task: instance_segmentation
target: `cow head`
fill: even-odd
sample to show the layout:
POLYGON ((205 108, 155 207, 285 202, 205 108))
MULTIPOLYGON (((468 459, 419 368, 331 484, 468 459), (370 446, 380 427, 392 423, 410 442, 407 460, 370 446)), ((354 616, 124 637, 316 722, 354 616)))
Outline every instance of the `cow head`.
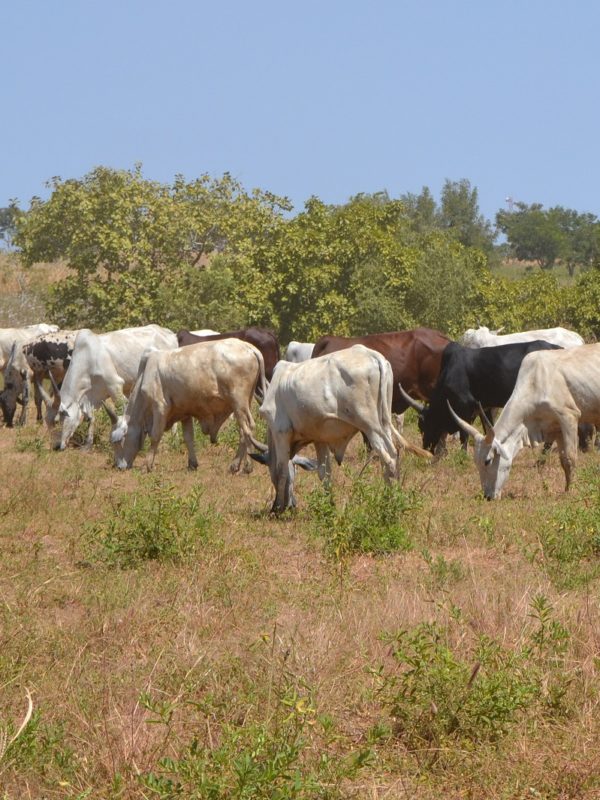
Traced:
POLYGON ((61 401, 58 412, 62 425, 60 440, 54 444, 54 450, 65 450, 69 441, 84 418, 84 411, 81 404, 77 402, 70 402, 66 404, 61 401))
POLYGON ((446 421, 440 417, 438 410, 416 400, 406 393, 399 382, 398 387, 405 402, 417 412, 418 416, 418 427, 422 437, 423 448, 434 453, 442 435, 446 432, 442 423, 446 421))
POLYGON ((503 487, 510 472, 514 455, 510 446, 502 443, 498 440, 493 426, 486 422, 486 431, 484 436, 475 427, 456 415, 450 404, 448 403, 450 411, 460 428, 473 438, 474 448, 474 459, 479 472, 482 489, 486 500, 500 499, 503 487))
POLYGON ((4 388, 0 395, 0 406, 6 427, 13 427, 13 421, 19 395, 23 390, 24 382, 27 376, 18 370, 15 365, 17 346, 16 340, 12 346, 10 352, 4 371, 4 388))
POLYGON ((3 390, 0 394, 0 407, 5 425, 10 428, 13 427, 13 422, 17 404, 18 391, 15 385, 12 381, 5 381, 5 385, 3 390))

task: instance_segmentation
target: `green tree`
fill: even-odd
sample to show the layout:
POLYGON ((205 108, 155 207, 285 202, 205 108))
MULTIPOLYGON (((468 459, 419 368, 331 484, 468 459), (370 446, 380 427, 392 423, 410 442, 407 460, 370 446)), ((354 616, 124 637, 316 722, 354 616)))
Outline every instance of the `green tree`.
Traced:
POLYGON ((534 261, 538 263, 542 269, 549 269, 553 267, 564 246, 564 238, 555 222, 543 208, 541 204, 528 205, 523 203, 516 203, 516 210, 511 211, 499 210, 496 216, 496 222, 498 227, 506 236, 515 256, 519 260, 534 261))
POLYGON ((439 213, 436 202, 429 188, 425 185, 419 194, 409 193, 403 194, 400 199, 404 204, 406 208, 408 217, 411 222, 413 229, 418 233, 426 233, 440 226, 440 222, 439 213))
POLYGON ((561 261, 567 268, 569 275, 573 276, 577 266, 588 268, 600 253, 600 225, 595 215, 588 213, 579 213, 574 210, 557 206, 548 210, 548 217, 560 233, 561 245, 559 255, 561 261))
POLYGON ((476 187, 471 187, 470 181, 463 179, 459 181, 452 181, 447 178, 441 192, 439 217, 440 227, 447 230, 463 245, 469 247, 476 247, 488 253, 492 251, 496 235, 491 224, 480 212, 478 202, 478 192, 476 187))
POLYGON ((0 208, 0 240, 4 241, 8 248, 12 247, 14 237, 17 230, 18 219, 22 213, 18 206, 17 200, 11 199, 8 206, 0 208))
POLYGON ((268 277, 261 269, 284 221, 283 213, 291 208, 288 200, 257 190, 248 194, 229 174, 215 180, 206 175, 188 183, 179 175, 171 186, 144 179, 139 166, 131 171, 97 168, 80 180, 55 178, 50 182, 51 195, 48 201, 34 200, 29 211, 19 220, 16 240, 25 264, 63 258, 74 274, 54 287, 49 303, 49 312, 62 325, 84 325, 100 328, 155 322, 197 326, 199 319, 213 327, 232 320, 272 322, 273 310, 269 302, 268 277), (203 304, 210 295, 210 308, 219 313, 216 319, 207 319, 203 304))

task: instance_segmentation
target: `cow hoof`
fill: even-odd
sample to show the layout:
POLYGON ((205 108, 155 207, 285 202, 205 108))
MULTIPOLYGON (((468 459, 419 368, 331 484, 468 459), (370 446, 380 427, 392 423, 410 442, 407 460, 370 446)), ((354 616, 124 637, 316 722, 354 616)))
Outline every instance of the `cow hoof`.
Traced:
POLYGON ((188 461, 188 467, 187 467, 189 471, 194 471, 198 469, 198 462, 196 461, 188 461))
POLYGON ((229 468, 229 472, 232 474, 237 474, 240 470, 240 463, 236 461, 235 461, 230 464, 229 468))
POLYGON ((252 473, 253 469, 253 462, 250 460, 246 460, 245 465, 244 463, 243 471, 246 475, 252 473))

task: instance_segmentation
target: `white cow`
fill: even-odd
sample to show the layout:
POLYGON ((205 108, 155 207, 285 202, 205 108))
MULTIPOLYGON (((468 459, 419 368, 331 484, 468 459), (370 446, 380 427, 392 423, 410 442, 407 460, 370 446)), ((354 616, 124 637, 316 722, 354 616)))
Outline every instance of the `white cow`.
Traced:
POLYGON ((285 360, 295 363, 299 363, 310 359, 314 348, 314 343, 305 343, 296 341, 292 341, 287 345, 285 360))
POLYGON ((488 500, 499 498, 514 458, 524 445, 556 440, 568 490, 577 458, 578 422, 600 425, 600 343, 564 350, 535 351, 526 356, 522 363, 514 390, 495 425, 488 427, 485 435, 452 412, 457 422, 474 440, 474 458, 479 471, 483 493, 488 500))
POLYGON ((194 445, 193 418, 198 420, 204 433, 209 435, 215 443, 219 429, 230 414, 234 414, 240 430, 239 448, 229 470, 236 473, 242 465, 249 471, 252 462, 246 460, 251 446, 262 447, 253 436, 254 422, 250 408, 255 390, 259 383, 264 394, 266 387, 264 363, 261 352, 249 343, 231 338, 189 345, 172 351, 152 351, 145 355, 140 366, 139 375, 122 417, 110 414, 114 426, 111 435, 115 456, 115 465, 121 469, 130 468, 148 433, 152 444, 151 469, 162 434, 178 421, 182 421, 183 433, 188 452, 188 468, 196 469, 198 465, 194 445))
MULTIPOLYGON (((25 424, 26 420, 30 386, 31 373, 22 352, 22 345, 40 334, 58 331, 58 326, 41 323, 17 328, 0 328, 0 370, 4 377, 4 388, 9 389, 19 398, 23 407, 18 424, 25 424)), ((12 419, 14 415, 14 407, 11 414, 3 405, 3 412, 8 425, 12 427, 12 419)))
POLYGON ((89 416, 105 400, 110 397, 116 405, 123 406, 135 383, 142 355, 147 348, 152 347, 162 350, 177 349, 177 338, 173 332, 156 324, 141 327, 124 329, 98 335, 87 329, 83 329, 77 334, 70 364, 61 387, 59 413, 63 423, 60 441, 56 443, 55 449, 64 450, 69 440, 85 415, 89 416))
POLYGON ((543 340, 567 349, 585 344, 583 338, 577 333, 561 327, 526 331, 509 334, 499 334, 499 331, 490 331, 487 327, 483 326, 476 329, 468 329, 463 335, 461 342, 465 347, 478 348, 538 340, 543 340))
MULTIPOLYGON (((300 449, 313 442, 317 452, 317 464, 321 480, 329 480, 331 472, 329 452, 333 452, 337 461, 341 463, 349 442, 359 430, 365 435, 372 449, 380 458, 386 480, 398 476, 398 447, 403 446, 426 457, 431 455, 409 444, 393 426, 391 408, 393 385, 392 367, 380 353, 360 345, 299 363, 283 361, 277 364, 260 412, 267 422, 269 433, 269 449, 266 455, 252 456, 269 465, 276 496, 272 511, 278 513, 296 505, 293 490, 295 472, 292 459, 300 449)), ((296 462, 305 467, 309 464, 296 456, 296 462)))

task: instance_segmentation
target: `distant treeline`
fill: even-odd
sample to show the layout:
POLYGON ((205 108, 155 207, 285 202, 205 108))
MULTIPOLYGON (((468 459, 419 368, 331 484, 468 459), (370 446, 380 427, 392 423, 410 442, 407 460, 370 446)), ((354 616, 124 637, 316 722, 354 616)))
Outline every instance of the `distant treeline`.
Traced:
POLYGON ((52 179, 49 200, 33 199, 28 211, 13 203, 0 211, 0 236, 19 250, 24 265, 64 259, 73 275, 53 286, 47 303, 50 318, 65 327, 83 326, 102 329, 157 322, 175 329, 180 327, 228 329, 249 323, 274 328, 282 339, 313 340, 326 331, 348 334, 407 328, 422 325, 438 328, 453 336, 478 323, 509 329, 566 325, 593 339, 600 335, 600 224, 595 216, 557 207, 550 209, 516 203, 510 211, 498 211, 495 228, 479 211, 477 193, 467 180, 445 182, 438 204, 428 189, 392 200, 386 192, 356 195, 345 204, 333 207, 312 196, 295 216, 288 200, 258 189, 247 191, 227 173, 217 180, 206 175, 189 182, 179 175, 171 185, 145 179, 140 168, 128 171, 99 167, 80 179, 52 179), (494 268, 508 255, 540 265, 517 280, 502 278, 494 268), (575 279, 569 286, 561 286, 551 267, 560 261, 575 279), (498 232, 503 232, 508 243, 495 245, 498 232))

